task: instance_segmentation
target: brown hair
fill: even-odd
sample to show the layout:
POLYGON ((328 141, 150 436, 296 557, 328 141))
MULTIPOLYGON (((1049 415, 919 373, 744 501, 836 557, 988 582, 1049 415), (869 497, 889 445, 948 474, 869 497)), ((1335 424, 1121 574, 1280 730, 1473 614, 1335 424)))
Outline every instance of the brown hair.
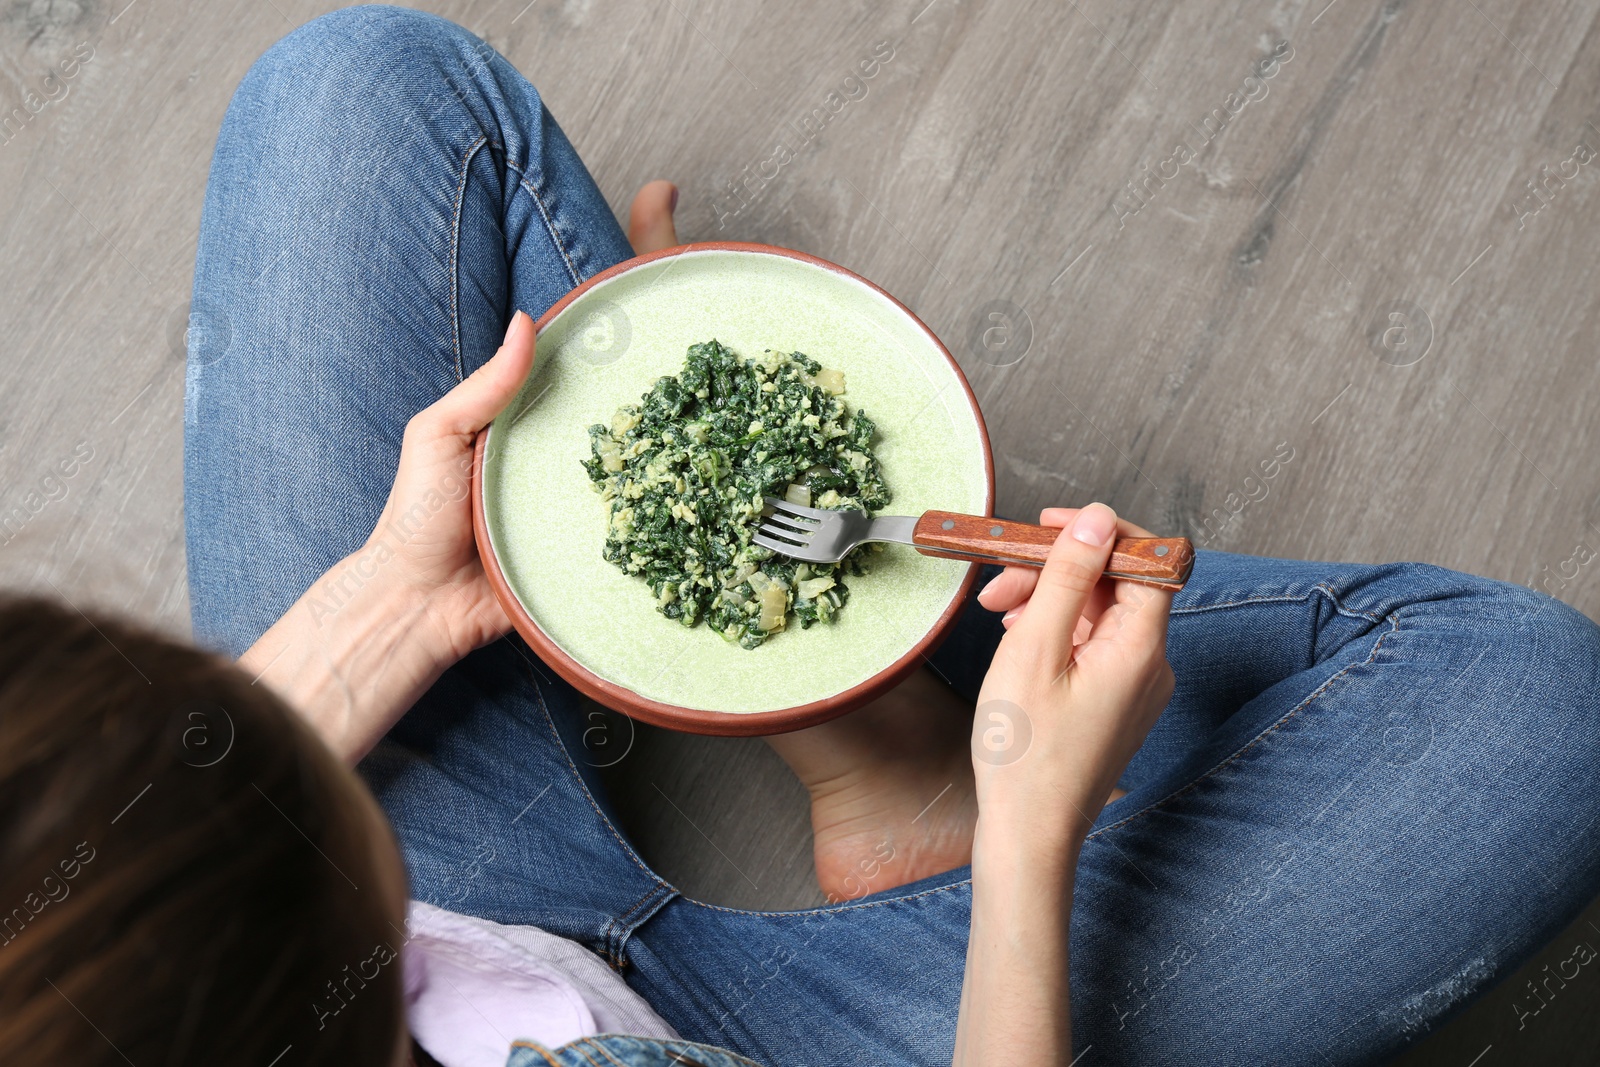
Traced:
POLYGON ((401 1031, 404 885, 393 842, 370 795, 287 707, 227 662, 137 629, 37 600, 0 600, 0 1062, 7 1064, 207 1064, 392 1065, 401 1031))

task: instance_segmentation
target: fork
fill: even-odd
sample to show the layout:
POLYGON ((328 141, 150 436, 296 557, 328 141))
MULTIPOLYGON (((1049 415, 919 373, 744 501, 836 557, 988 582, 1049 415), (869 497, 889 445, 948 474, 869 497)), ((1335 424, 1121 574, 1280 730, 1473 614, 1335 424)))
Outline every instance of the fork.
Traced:
MULTIPOLYGON (((930 510, 918 517, 898 516, 870 517, 860 510, 827 510, 805 507, 769 495, 762 523, 753 539, 756 544, 799 561, 818 563, 838 562, 853 549, 866 542, 890 542, 910 545, 925 555, 998 564, 1042 567, 1060 529, 985 517, 930 510)), ((1183 588, 1195 560, 1190 539, 1125 537, 1117 539, 1104 576, 1171 590, 1183 588)))

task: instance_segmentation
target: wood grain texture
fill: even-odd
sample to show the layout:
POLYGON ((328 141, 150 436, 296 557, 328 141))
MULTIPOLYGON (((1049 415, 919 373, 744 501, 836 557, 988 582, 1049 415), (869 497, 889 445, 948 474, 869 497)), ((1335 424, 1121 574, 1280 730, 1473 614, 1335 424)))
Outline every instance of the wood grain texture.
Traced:
MULTIPOLYGON (((619 211, 643 180, 669 176, 682 186, 682 237, 762 240, 818 254, 868 276, 907 302, 948 343, 971 379, 994 437, 1000 514, 1029 519, 1042 507, 1102 500, 1136 523, 1210 548, 1317 559, 1420 559, 1540 588, 1600 616, 1600 580, 1586 560, 1600 544, 1600 389, 1596 163, 1562 170, 1581 141, 1600 148, 1600 54, 1596 0, 1309 0, 1080 0, 911 0, 895 3, 570 0, 439 0, 426 5, 482 34, 532 77, 619 211), (893 56, 814 137, 795 131, 881 42, 893 56), (760 177, 779 140, 793 156, 772 178, 760 177)), ((284 32, 335 5, 307 0, 242 3, 163 0, 0 0, 0 115, 84 43, 94 49, 67 89, 0 142, 0 336, 0 515, 25 514, 0 540, 0 580, 187 632, 181 520, 182 332, 208 158, 229 94, 254 58, 284 32), (66 481, 45 481, 81 445, 94 456, 66 481)), ((617 768, 618 802, 668 875, 702 898, 782 905, 817 899, 809 886, 804 801, 766 750, 706 738, 642 744, 617 768)), ((1600 1022, 1580 989, 1520 1029, 1511 1006, 1524 982, 1600 926, 1593 908, 1540 957, 1404 1061, 1458 1067, 1593 1061, 1600 1056, 1600 1022)))
MULTIPOLYGON (((921 552, 938 557, 1043 567, 1061 528, 931 510, 919 518, 913 532, 913 543, 921 552)), ((1115 541, 1105 574, 1175 591, 1186 582, 1194 562, 1193 548, 1187 538, 1123 538, 1115 541)))

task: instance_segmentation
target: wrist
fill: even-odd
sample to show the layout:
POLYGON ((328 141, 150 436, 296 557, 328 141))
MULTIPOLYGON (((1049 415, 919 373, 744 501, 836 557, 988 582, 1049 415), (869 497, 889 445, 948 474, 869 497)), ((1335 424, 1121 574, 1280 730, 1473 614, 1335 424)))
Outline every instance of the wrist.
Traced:
POLYGON ((1025 778, 1013 774, 1003 778, 991 772, 987 777, 980 772, 977 787, 980 826, 987 826, 991 839, 1002 843, 1021 839, 1045 843, 1055 851, 1069 849, 1076 852, 1092 828, 1095 817, 1103 804, 1089 801, 1084 790, 1073 788, 1071 776, 1063 776, 1059 785, 1054 775, 1035 775, 1025 778))
POLYGON ((1075 827, 1058 829, 1034 820, 1030 823, 989 819, 981 812, 975 830, 972 863, 975 881, 985 877, 999 881, 1020 880, 1035 883, 1042 881, 1052 885, 1071 884, 1086 836, 1075 827))
POLYGON ((1065 1064, 1072 1054, 1069 945, 1078 841, 1041 840, 1016 828, 1021 824, 986 822, 980 814, 974 848, 970 932, 954 1063, 959 1065, 1004 1062, 1065 1064))
POLYGON ((240 666, 271 687, 311 724, 326 743, 347 762, 354 763, 373 746, 452 661, 430 616, 427 598, 405 582, 390 557, 368 545, 335 564, 240 661, 240 666))
POLYGON ((447 654, 446 642, 433 623, 427 596, 404 578, 400 564, 386 546, 369 542, 331 567, 307 592, 299 605, 316 636, 339 660, 360 654, 363 649, 381 649, 390 655, 403 648, 408 666, 444 660, 447 654))

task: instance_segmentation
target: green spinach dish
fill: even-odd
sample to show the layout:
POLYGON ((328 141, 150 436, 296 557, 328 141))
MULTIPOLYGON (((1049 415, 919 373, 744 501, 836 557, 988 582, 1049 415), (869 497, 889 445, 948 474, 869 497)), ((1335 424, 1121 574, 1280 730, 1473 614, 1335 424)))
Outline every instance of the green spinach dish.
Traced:
POLYGON ((621 407, 608 425, 590 426, 591 457, 582 463, 610 510, 602 557, 647 583, 662 615, 692 627, 702 620, 728 640, 753 650, 797 618, 802 628, 834 620, 849 598, 844 578, 867 572, 865 555, 882 549, 876 544, 860 547, 836 565, 797 562, 753 543, 768 495, 813 508, 878 511, 891 499, 872 447, 876 429, 865 413, 846 408, 844 375, 800 353, 767 352, 747 360, 713 340, 690 346, 681 373, 659 378, 639 403, 621 407))

